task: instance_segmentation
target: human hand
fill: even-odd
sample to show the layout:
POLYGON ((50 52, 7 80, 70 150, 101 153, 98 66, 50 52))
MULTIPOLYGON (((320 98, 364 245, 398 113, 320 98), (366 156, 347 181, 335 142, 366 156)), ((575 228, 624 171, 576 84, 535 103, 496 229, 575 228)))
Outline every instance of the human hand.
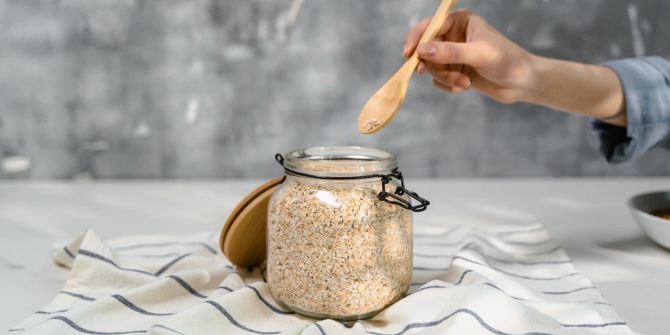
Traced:
POLYGON ((497 31, 479 16, 471 11, 461 10, 450 15, 437 35, 436 40, 417 45, 430 20, 430 16, 418 24, 406 35, 403 54, 408 59, 416 49, 421 61, 416 71, 421 74, 427 71, 432 75, 434 85, 450 93, 459 93, 472 88, 502 103, 511 103, 530 99, 529 95, 532 91, 532 55, 497 31))

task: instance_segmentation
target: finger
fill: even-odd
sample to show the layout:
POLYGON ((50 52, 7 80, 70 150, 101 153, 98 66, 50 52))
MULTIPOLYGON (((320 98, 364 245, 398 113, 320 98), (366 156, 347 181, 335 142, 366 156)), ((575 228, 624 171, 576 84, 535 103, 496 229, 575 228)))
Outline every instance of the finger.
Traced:
POLYGON ((467 75, 461 74, 461 76, 455 80, 455 86, 465 88, 465 89, 469 89, 472 85, 472 81, 471 80, 467 75))
POLYGON ((460 74, 461 72, 466 78, 467 76, 467 84, 466 82, 462 82, 462 84, 467 85, 468 89, 469 88, 475 85, 475 78, 476 73, 472 67, 463 65, 461 68, 460 74))
POLYGON ((462 73, 454 71, 435 70, 429 67, 428 66, 428 70, 434 78, 445 84, 449 86, 462 88, 466 89, 471 86, 471 81, 469 77, 462 73))
POLYGON ((462 64, 441 64, 423 61, 419 61, 424 64, 427 70, 434 72, 444 72, 442 71, 457 72, 469 76, 472 72, 472 67, 466 66, 462 64))
POLYGON ((461 72, 461 65, 459 64, 441 64, 430 62, 424 61, 420 61, 425 64, 426 68, 435 71, 452 71, 461 72))
POLYGON ((480 20, 478 15, 471 11, 466 9, 462 9, 453 13, 449 16, 452 20, 450 23, 449 29, 445 30, 443 36, 442 34, 442 39, 446 41, 457 42, 463 42, 467 41, 468 36, 467 32, 469 27, 481 24, 481 20, 480 20))
POLYGON ((417 67, 417 73, 421 75, 424 74, 426 70, 426 66, 424 62, 420 62, 418 66, 417 67))
MULTIPOLYGON (((430 23, 432 17, 427 17, 418 24, 407 34, 403 48, 403 55, 407 57, 411 56, 424 33, 430 23)), ((457 17, 461 17, 463 13, 459 11, 449 15, 436 34, 436 37, 439 37, 445 34, 453 26, 456 21, 457 17)))
POLYGON ((417 48, 418 56, 425 61, 440 64, 463 64, 477 68, 489 65, 497 58, 498 51, 488 43, 483 41, 462 43, 450 42, 436 42, 434 41, 421 44, 417 48))
POLYGON ((433 84, 437 87, 441 89, 450 93, 455 94, 461 93, 467 90, 468 89, 463 88, 450 86, 434 78, 433 80, 433 84))
POLYGON ((403 55, 408 58, 414 51, 420 39, 430 22, 431 16, 421 21, 408 32, 406 36, 403 48, 403 55))

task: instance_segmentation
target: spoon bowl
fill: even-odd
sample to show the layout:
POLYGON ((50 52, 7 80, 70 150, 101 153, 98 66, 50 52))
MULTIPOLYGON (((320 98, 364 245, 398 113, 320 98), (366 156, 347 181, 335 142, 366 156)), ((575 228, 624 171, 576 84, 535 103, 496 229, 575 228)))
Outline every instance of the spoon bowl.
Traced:
POLYGON ((384 127, 390 122, 403 104, 406 93, 406 88, 403 81, 399 80, 390 80, 369 99, 359 117, 358 125, 359 131, 364 134, 371 134, 384 127))
MULTIPOLYGON (((408 87, 414 72, 419 63, 419 58, 416 49, 411 56, 391 78, 371 97, 360 112, 358 120, 358 129, 361 134, 372 134, 386 127, 397 113, 402 105, 404 101, 408 87)), ((456 2, 456 0, 442 0, 420 40, 419 43, 424 43, 435 38, 456 2)))

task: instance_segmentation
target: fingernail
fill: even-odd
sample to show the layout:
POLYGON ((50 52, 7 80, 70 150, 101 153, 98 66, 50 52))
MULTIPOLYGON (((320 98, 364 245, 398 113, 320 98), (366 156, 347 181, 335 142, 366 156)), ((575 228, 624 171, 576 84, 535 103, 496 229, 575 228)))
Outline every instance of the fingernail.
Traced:
POLYGON ((429 43, 425 43, 420 45, 419 44, 418 50, 417 48, 418 53, 423 55, 426 56, 434 56, 437 52, 436 47, 429 43))
POLYGON ((408 52, 408 48, 409 47, 405 46, 403 48, 403 56, 406 56, 408 52))

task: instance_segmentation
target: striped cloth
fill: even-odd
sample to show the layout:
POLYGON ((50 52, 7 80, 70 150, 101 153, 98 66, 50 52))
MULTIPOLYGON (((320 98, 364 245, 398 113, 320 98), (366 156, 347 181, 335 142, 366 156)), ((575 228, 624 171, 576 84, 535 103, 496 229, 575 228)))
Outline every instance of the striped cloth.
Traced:
POLYGON ((102 241, 92 230, 67 245, 59 245, 55 251, 55 262, 71 269, 69 278, 53 301, 11 330, 9 334, 153 334, 157 335, 246 334, 483 334, 626 334, 633 333, 587 278, 576 272, 563 250, 551 240, 542 225, 488 228, 461 226, 415 225, 414 274, 410 294, 369 320, 350 323, 306 318, 284 309, 272 297, 260 269, 247 270, 234 268, 217 249, 218 234, 201 234, 190 236, 139 236, 102 241))

